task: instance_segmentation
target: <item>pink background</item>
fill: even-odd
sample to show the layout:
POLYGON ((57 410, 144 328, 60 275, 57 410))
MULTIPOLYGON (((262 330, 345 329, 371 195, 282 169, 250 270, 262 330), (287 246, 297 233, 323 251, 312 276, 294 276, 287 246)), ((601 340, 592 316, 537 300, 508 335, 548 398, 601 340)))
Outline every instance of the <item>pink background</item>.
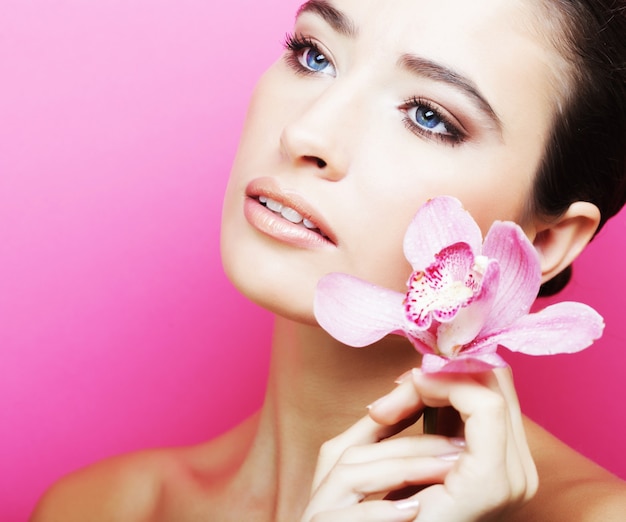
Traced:
MULTIPOLYGON (((271 317, 239 297, 223 276, 217 249, 221 199, 250 91, 260 72, 278 55, 298 0, 208 2, 204 0, 57 0, 4 0, 0 8, 0 521, 22 522, 45 487, 64 473, 103 457, 139 448, 200 442, 223 431, 261 404, 271 317)), ((624 216, 603 233, 577 265, 577 276, 564 297, 586 301, 605 315, 608 325, 604 339, 592 349, 580 355, 547 359, 512 357, 525 410, 565 440, 622 477, 626 477, 626 454, 623 450, 625 386, 622 376, 626 358, 620 313, 626 304, 621 252, 626 224, 624 216)))

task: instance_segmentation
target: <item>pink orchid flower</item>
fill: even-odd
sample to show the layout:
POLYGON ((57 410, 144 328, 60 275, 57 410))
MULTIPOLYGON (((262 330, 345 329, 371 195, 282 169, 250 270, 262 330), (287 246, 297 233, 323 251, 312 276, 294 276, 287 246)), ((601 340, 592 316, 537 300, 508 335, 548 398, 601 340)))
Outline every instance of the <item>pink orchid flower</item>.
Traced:
POLYGON ((409 226, 404 239, 404 253, 414 270, 408 281, 406 294, 383 288, 346 274, 332 273, 323 277, 317 287, 314 310, 318 324, 343 344, 358 347, 369 345, 389 334, 405 335, 423 356, 422 370, 426 372, 474 372, 506 366, 506 362, 495 352, 499 346, 531 355, 573 353, 584 349, 601 336, 604 325, 602 317, 583 303, 565 302, 552 305, 537 313, 528 313, 542 283, 538 254, 519 226, 511 222, 494 222, 483 241, 479 226, 453 197, 436 197, 422 206, 409 226))

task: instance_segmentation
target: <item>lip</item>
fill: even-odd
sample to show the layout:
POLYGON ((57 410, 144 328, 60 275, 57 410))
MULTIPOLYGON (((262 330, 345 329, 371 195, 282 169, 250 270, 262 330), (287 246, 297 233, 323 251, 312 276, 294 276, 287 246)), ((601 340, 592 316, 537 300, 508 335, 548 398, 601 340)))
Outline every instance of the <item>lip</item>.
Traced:
POLYGON ((247 220, 252 226, 262 233, 282 242, 302 248, 316 248, 336 245, 335 236, 330 227, 316 210, 301 196, 297 192, 280 187, 276 180, 268 177, 254 179, 248 184, 245 191, 244 213, 247 220), (300 224, 295 224, 269 209, 259 202, 259 197, 266 197, 295 210, 306 219, 314 223, 319 231, 309 229, 300 224))

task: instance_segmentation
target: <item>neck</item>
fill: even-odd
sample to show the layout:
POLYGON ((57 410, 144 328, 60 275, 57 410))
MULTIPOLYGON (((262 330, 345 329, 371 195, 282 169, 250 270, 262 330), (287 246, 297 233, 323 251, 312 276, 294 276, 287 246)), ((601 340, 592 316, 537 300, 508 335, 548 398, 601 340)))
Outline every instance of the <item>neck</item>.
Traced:
POLYGON ((319 442, 318 436, 325 440, 336 435, 365 414, 367 405, 392 389, 396 378, 419 362, 417 353, 404 338, 391 337, 377 344, 363 348, 348 347, 336 341, 320 328, 305 325, 278 317, 275 322, 267 401, 271 401, 283 421, 295 420, 295 430, 301 437, 314 437, 309 442, 319 442))
POLYGON ((272 358, 266 398, 261 414, 256 447, 262 448, 269 467, 274 469, 277 489, 275 521, 288 512, 293 520, 293 511, 307 500, 320 444, 337 435, 367 413, 366 406, 392 389, 396 378, 419 363, 419 356, 406 340, 399 337, 390 337, 372 346, 358 349, 340 344, 319 328, 276 317, 272 347, 272 358))

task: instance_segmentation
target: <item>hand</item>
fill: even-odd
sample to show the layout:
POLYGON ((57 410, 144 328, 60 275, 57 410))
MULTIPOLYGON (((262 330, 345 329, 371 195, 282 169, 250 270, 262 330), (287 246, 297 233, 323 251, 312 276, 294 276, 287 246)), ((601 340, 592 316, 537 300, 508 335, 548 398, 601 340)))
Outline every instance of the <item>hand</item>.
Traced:
POLYGON ((534 495, 537 487, 537 475, 526 441, 518 404, 509 369, 474 375, 426 376, 417 369, 403 378, 398 387, 371 406, 370 415, 362 419, 342 434, 324 444, 321 449, 313 485, 313 495, 302 518, 302 522, 367 521, 469 522, 502 519, 516 510, 534 495), (416 420, 425 406, 440 407, 451 406, 458 411, 464 423, 465 443, 453 438, 431 435, 406 436, 390 439, 416 420), (398 501, 389 500, 407 486, 427 485, 420 492, 398 501))

